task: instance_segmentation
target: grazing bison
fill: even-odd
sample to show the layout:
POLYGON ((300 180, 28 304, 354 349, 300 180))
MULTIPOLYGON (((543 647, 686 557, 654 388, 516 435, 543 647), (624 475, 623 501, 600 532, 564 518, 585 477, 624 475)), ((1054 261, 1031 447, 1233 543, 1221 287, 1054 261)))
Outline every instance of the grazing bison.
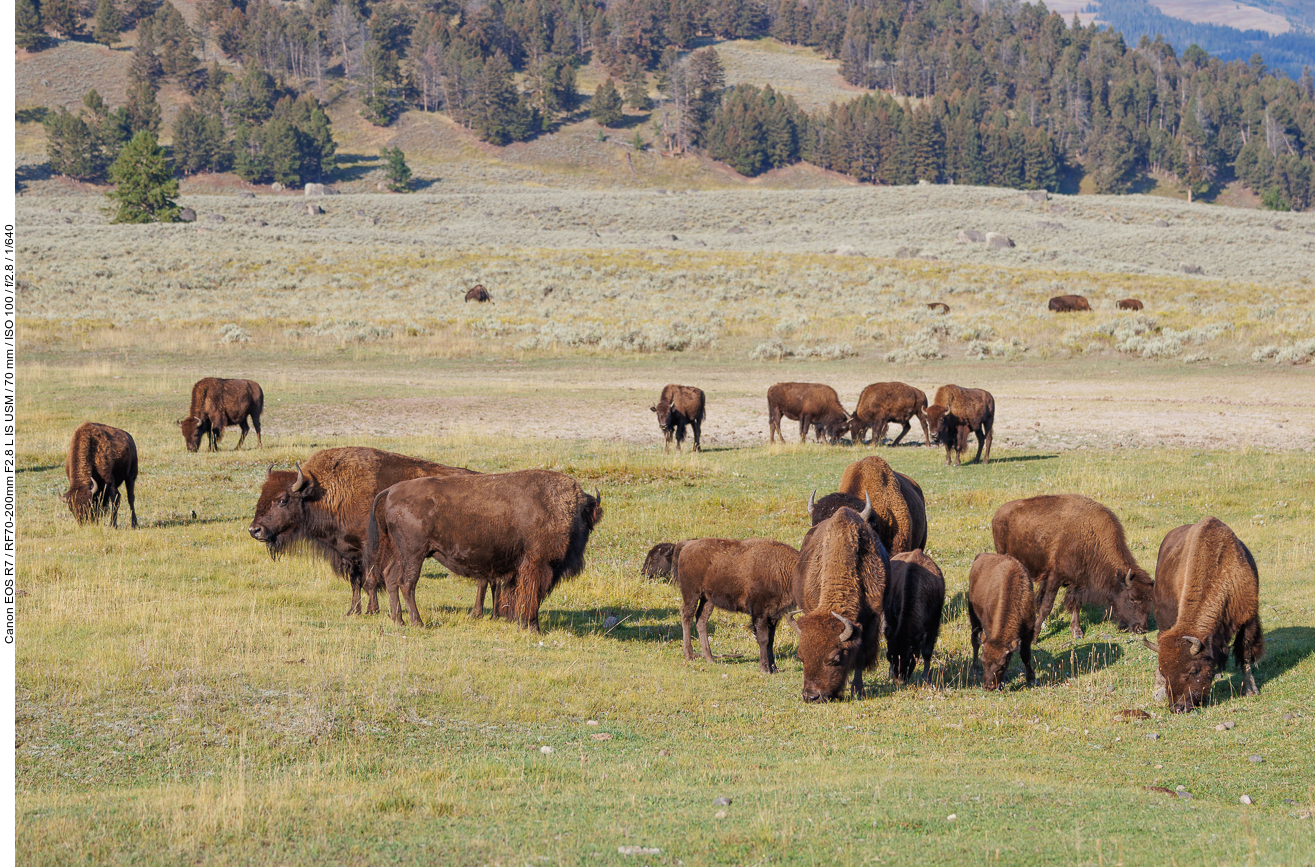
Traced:
POLYGON ((804 669, 803 700, 810 702, 840 699, 848 673, 853 672, 851 695, 856 698, 863 695, 862 672, 874 666, 879 655, 883 595, 889 570, 889 558, 879 539, 859 513, 844 507, 829 518, 811 528, 805 536, 794 575, 793 598, 803 614, 788 621, 798 634, 798 653, 804 669))
POLYGON ((1016 557, 1035 579, 1037 590, 1037 617, 1034 632, 1039 637, 1060 588, 1068 587, 1064 603, 1071 616, 1071 634, 1076 640, 1084 635, 1079 624, 1080 606, 1086 604, 1112 607, 1120 628, 1144 633, 1153 604, 1154 585, 1145 571, 1138 565, 1128 547, 1122 525, 1112 511, 1100 503, 1080 495, 1040 495, 1003 504, 992 518, 992 531, 996 552, 1016 557))
POLYGON ((961 464, 962 455, 967 451, 969 433, 975 434, 978 442, 976 461, 989 464, 995 409, 994 397, 984 389, 964 388, 954 385, 946 385, 938 388, 933 404, 927 408, 926 414, 932 440, 946 447, 946 466, 950 465, 953 451, 955 466, 961 464))
POLYGON ((737 540, 714 538, 700 538, 677 543, 673 557, 673 580, 682 594, 681 615, 685 658, 692 659, 691 624, 696 622, 703 659, 713 662, 706 625, 712 608, 748 614, 760 649, 759 668, 766 673, 777 672, 773 648, 776 629, 780 619, 795 606, 792 588, 799 552, 785 543, 763 539, 737 540))
POLYGON ((973 667, 977 667, 980 650, 984 690, 1002 689, 1010 656, 1017 649, 1023 662, 1028 684, 1033 686, 1035 678, 1031 655, 1031 646, 1035 633, 1033 624, 1034 604, 1032 582, 1028 572, 1018 560, 1008 555, 984 553, 975 558, 970 568, 968 605, 973 651, 973 667))
POLYGON ((491 300, 489 293, 482 284, 478 284, 466 292, 464 299, 465 302, 474 301, 481 303, 487 302, 491 300))
POLYGON ((1141 311, 1145 308, 1141 300, 1133 298, 1128 298, 1117 301, 1116 306, 1119 310, 1141 311))
POLYGON ((800 442, 805 442, 809 426, 813 427, 816 441, 820 441, 824 435, 832 443, 847 429, 850 418, 841 405, 836 391, 830 386, 813 383, 777 383, 768 389, 769 433, 769 444, 778 437, 785 442, 780 426, 782 417, 800 422, 800 442))
POLYGON ((100 423, 86 422, 76 429, 67 452, 65 470, 70 486, 61 497, 79 523, 94 522, 109 508, 110 512, 110 525, 117 528, 117 516, 121 500, 119 485, 125 486, 131 517, 131 526, 137 529, 138 523, 135 508, 135 484, 138 473, 138 459, 135 441, 126 431, 100 423))
POLYGON ((686 425, 692 426, 694 441, 693 451, 701 451, 700 439, 701 425, 705 416, 705 396, 702 390, 694 387, 672 384, 668 384, 663 389, 658 403, 649 409, 656 414, 658 425, 664 431, 665 441, 664 451, 669 451, 674 432, 678 453, 686 435, 686 425))
POLYGON ((535 469, 498 474, 431 477, 399 482, 376 496, 369 515, 365 556, 367 589, 373 589, 382 580, 388 589, 391 619, 402 624, 399 594, 406 599, 411 625, 423 625, 414 597, 423 561, 430 556, 456 574, 491 583, 502 590, 496 612, 538 633, 540 605, 560 580, 576 576, 584 567, 584 555, 589 536, 603 514, 600 496, 586 495, 574 479, 552 470, 535 469))
POLYGON ((886 461, 876 456, 869 456, 849 465, 842 475, 839 490, 854 497, 866 496, 870 500, 873 513, 872 525, 889 553, 900 553, 926 547, 927 523, 924 495, 919 485, 909 477, 894 471, 886 461))
MULTIPOLYGON (((466 475, 474 472, 367 447, 342 447, 318 451, 294 472, 268 469, 248 532, 253 538, 266 544, 272 558, 302 543, 309 543, 314 551, 327 559, 334 572, 348 580, 352 590, 352 600, 346 615, 360 614, 364 572, 362 557, 371 503, 379 492, 399 481, 434 475, 466 475)), ((485 587, 479 586, 476 613, 482 613, 485 587)), ((377 596, 372 591, 367 612, 378 611, 377 596)))
POLYGON ((942 302, 932 302, 927 304, 928 309, 934 312, 938 312, 942 314, 948 314, 950 310, 949 306, 942 302))
POLYGON ((1157 650, 1156 698, 1168 697, 1174 712, 1186 712, 1206 701, 1216 673, 1226 665, 1230 641, 1235 664, 1243 671, 1244 695, 1257 695, 1259 691, 1251 668, 1264 654, 1264 641, 1258 613, 1258 569, 1249 550, 1226 525, 1210 516, 1193 525, 1181 526, 1169 532, 1160 546, 1156 569, 1155 606, 1159 636, 1157 650))
POLYGON ((945 579, 937 564, 920 549, 891 556, 889 575, 883 599, 884 629, 890 666, 889 675, 892 680, 907 682, 912 676, 919 656, 923 661, 923 680, 929 680, 930 662, 938 637, 945 594, 945 579))
POLYGON ((263 447, 260 423, 260 417, 263 411, 263 392, 259 384, 251 380, 208 377, 196 382, 193 387, 188 417, 178 420, 187 449, 192 452, 198 451, 202 435, 207 435, 209 451, 217 451, 225 426, 240 426, 241 434, 235 450, 240 449, 249 431, 247 420, 248 416, 257 435, 258 447, 263 447))
POLYGON ((662 542, 653 546, 648 553, 641 570, 644 577, 652 579, 661 578, 670 579, 672 575, 673 559, 675 544, 668 542, 662 542))
POLYGON ((850 423, 850 432, 855 444, 862 442, 864 433, 870 428, 872 432, 871 443, 874 447, 880 444, 888 425, 892 422, 902 424, 902 430, 890 445, 895 447, 910 430, 912 418, 916 417, 921 424, 927 447, 932 446, 926 413, 928 405, 925 393, 915 387, 899 382, 871 383, 861 393, 850 423))
POLYGON ((1078 312, 1091 310, 1090 304, 1084 296, 1076 295, 1053 296, 1048 303, 1048 309, 1053 312, 1078 312))

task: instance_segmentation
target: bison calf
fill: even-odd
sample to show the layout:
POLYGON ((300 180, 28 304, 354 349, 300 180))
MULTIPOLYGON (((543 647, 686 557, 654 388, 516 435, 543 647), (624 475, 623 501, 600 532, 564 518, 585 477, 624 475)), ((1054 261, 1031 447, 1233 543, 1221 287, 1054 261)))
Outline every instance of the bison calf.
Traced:
POLYGON ((1024 665, 1028 685, 1036 683, 1030 650, 1034 635, 1034 604, 1031 578, 1022 563, 1008 555, 984 553, 975 558, 970 569, 968 605, 973 653, 972 666, 977 667, 980 652, 984 689, 989 690, 1002 689, 1010 656, 1017 650, 1024 665))
POLYGON ((931 658, 938 638, 945 595, 945 581, 942 572, 932 559, 920 549, 891 556, 889 575, 883 599, 884 629, 890 666, 889 675, 892 680, 906 682, 912 677, 919 656, 923 661, 923 679, 928 681, 931 658))
POLYGON ((693 659, 690 626, 696 621, 702 656, 709 662, 713 661, 707 630, 707 621, 713 607, 749 615, 760 650, 759 668, 765 673, 777 672, 773 648, 776 628, 781 617, 794 608, 793 577, 799 554, 794 548, 778 541, 761 539, 741 540, 703 538, 683 541, 675 546, 672 576, 682 595, 681 615, 685 658, 693 659))
POLYGON ((649 408, 656 415, 659 426, 664 432, 665 443, 664 450, 668 452, 674 435, 678 453, 686 436, 686 425, 692 428, 694 440, 693 451, 701 451, 700 441, 701 425, 705 416, 705 395, 703 391, 695 387, 673 384, 669 384, 664 387, 657 404, 649 408))
POLYGON ((1118 300, 1116 306, 1118 310, 1141 311, 1145 308, 1141 300, 1133 298, 1118 300))
POLYGON ((108 509, 111 527, 117 527, 117 516, 121 499, 119 488, 121 484, 125 487, 130 509, 132 527, 137 529, 138 523, 135 508, 135 484, 138 473, 138 459, 135 441, 126 431, 100 423, 88 422, 76 428, 66 456, 65 470, 70 486, 61 497, 79 523, 94 522, 108 509))
POLYGON ((946 447, 946 466, 950 465, 952 451, 956 467, 961 464, 962 456, 967 450, 969 433, 976 434, 978 449, 975 461, 989 463, 995 408, 994 397, 984 389, 964 388, 954 385, 945 385, 938 389, 933 403, 926 412, 931 438, 946 447))
POLYGON ((860 443, 866 430, 871 429, 871 446, 879 446, 888 425, 893 422, 902 425, 902 430, 890 444, 895 447, 910 430, 912 418, 917 418, 924 432, 924 441, 929 448, 931 443, 926 412, 928 405, 926 395, 919 389, 901 382, 872 383, 863 389, 850 422, 850 432, 855 444, 860 443))
POLYGON ((643 576, 650 579, 663 578, 670 579, 672 574, 673 559, 675 544, 668 542, 663 542, 655 545, 651 548, 646 557, 641 571, 643 576))

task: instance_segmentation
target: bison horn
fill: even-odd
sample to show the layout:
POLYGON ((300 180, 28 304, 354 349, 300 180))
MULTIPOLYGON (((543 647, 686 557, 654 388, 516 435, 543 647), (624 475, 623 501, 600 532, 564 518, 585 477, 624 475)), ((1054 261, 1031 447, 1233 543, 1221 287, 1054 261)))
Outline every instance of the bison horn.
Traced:
POLYGON ((1133 582, 1133 575, 1131 567, 1125 576, 1124 581, 1126 587, 1131 587, 1133 582))
POLYGON ((872 514, 872 506, 868 495, 865 491, 865 506, 860 515, 860 516, 865 522, 869 520, 872 514))
POLYGON ((95 478, 93 476, 90 481, 90 492, 92 497, 95 496, 99 488, 98 484, 95 478))
POLYGON ((596 487, 595 494, 596 505, 601 506, 601 494, 600 490, 596 487))
POLYGON ((833 611, 832 615, 845 625, 845 629, 840 635, 838 640, 843 643, 849 640, 852 636, 856 628, 855 624, 838 613, 833 611))
POLYGON ((1142 639, 1143 644, 1149 649, 1157 653, 1159 652, 1159 647, 1157 643, 1152 643, 1148 638, 1144 637, 1142 639))
POLYGON ((306 481, 302 473, 299 462, 295 464, 297 474, 294 482, 290 489, 293 492, 300 492, 306 485, 306 481))
POLYGON ((275 462, 271 461, 267 468, 267 476, 272 475, 273 469, 275 462))
POLYGON ((795 619, 796 613, 792 612, 787 618, 788 625, 794 630, 797 636, 802 637, 802 633, 800 628, 795 619))
POLYGON ((816 489, 814 489, 810 498, 807 509, 808 513, 810 517, 813 515, 815 502, 816 489))
POLYGON ((1183 640, 1187 642, 1191 645, 1191 655, 1194 656, 1199 655, 1203 649, 1203 643, 1197 638, 1190 636, 1183 636, 1183 640))

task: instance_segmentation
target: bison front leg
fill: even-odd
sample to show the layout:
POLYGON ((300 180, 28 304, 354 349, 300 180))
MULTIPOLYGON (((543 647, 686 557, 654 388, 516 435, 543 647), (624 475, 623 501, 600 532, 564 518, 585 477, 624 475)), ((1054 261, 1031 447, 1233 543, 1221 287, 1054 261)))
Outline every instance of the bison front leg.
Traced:
POLYGON ((476 598, 475 605, 471 608, 470 616, 477 619, 483 617, 487 589, 489 583, 487 578, 479 578, 476 582, 476 598))
POLYGON ((1024 631, 1020 640, 1019 654, 1024 666, 1026 679, 1029 686, 1034 686, 1036 680, 1031 651, 1032 635, 1028 634, 1024 631))
POLYGON ((664 453, 669 453, 669 452, 673 438, 673 431, 670 429, 664 429, 664 453))
POLYGON ((982 625, 975 611, 970 604, 968 609, 970 624, 970 635, 973 654, 970 670, 976 670, 979 665, 979 651, 981 642, 982 630, 982 625))
POLYGON ((1078 604, 1076 595, 1071 591, 1066 595, 1065 606, 1070 615, 1070 629, 1072 638, 1076 641, 1081 640, 1084 636, 1084 632, 1080 625, 1080 620, 1081 606, 1078 604))
POLYGON ((1263 653, 1263 635, 1258 617, 1253 617, 1239 632, 1234 642, 1233 654, 1235 663, 1243 670, 1244 688, 1244 695, 1253 696, 1260 694, 1253 673, 1253 665, 1263 653))
MULTIPOLYGON (((807 415, 801 414, 800 421, 800 442, 801 444, 805 443, 809 426, 809 418, 807 415)), ((817 438, 820 440, 820 431, 817 438)))
POLYGON ((1040 637, 1044 629, 1044 625, 1052 610, 1059 587, 1059 578, 1052 572, 1046 572, 1037 578, 1037 618, 1034 625, 1034 636, 1040 637))
POLYGON ((753 624, 754 633, 758 643, 760 651, 759 667, 763 673, 775 673, 777 669, 774 659, 774 635, 776 622, 765 616, 754 617, 753 624))
POLYGON ((863 673, 861 664, 855 666, 851 688, 851 698, 856 700, 861 699, 866 695, 866 690, 863 681, 863 673))
POLYGON ((932 448, 934 444, 930 435, 928 424, 924 413, 918 413, 918 418, 924 434, 925 447, 932 448))
POLYGON ((910 421, 906 419, 902 423, 902 429, 901 431, 891 444, 891 447, 898 446, 901 440, 907 435, 911 428, 910 421))
POLYGON ((676 446, 679 454, 682 450, 682 446, 686 436, 686 427, 683 423, 677 425, 675 433, 676 446))
MULTIPOLYGON (((349 576, 349 581, 352 591, 352 595, 348 610, 344 616, 348 617, 361 614, 361 601, 364 582, 363 576, 354 569, 349 576)), ((376 588, 371 588, 372 591, 376 588)))

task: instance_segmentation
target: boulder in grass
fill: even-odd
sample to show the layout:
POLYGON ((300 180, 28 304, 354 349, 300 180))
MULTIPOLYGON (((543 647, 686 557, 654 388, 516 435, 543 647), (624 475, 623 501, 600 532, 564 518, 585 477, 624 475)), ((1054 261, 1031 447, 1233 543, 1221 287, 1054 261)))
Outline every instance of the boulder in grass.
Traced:
POLYGON ((1181 273, 1198 275, 1203 274, 1203 269, 1201 266, 1183 262, 1179 266, 1181 273))
POLYGON ((306 207, 306 213, 311 216, 315 216, 324 214, 323 208, 316 204, 308 204, 306 207))
POLYGON ((309 183, 305 185, 304 192, 305 196, 318 196, 337 195, 337 191, 329 185, 318 183, 309 183))
POLYGON ((178 220, 182 222, 194 222, 197 218, 196 212, 191 207, 184 207, 179 211, 178 220))
POLYGON ((270 188, 273 192, 281 192, 285 189, 284 185, 280 182, 274 182, 270 188))
POLYGON ((980 243, 987 241, 987 236, 981 232, 976 230, 966 229, 960 231, 955 239, 957 243, 980 243))
POLYGON ((219 214, 211 214, 206 218, 212 222, 221 223, 225 221, 225 217, 219 214))
POLYGON ((1016 245, 1012 240, 1003 234, 988 231, 985 235, 985 241, 990 248, 997 249, 1003 249, 1012 248, 1016 245))
POLYGON ((1034 191, 1026 191, 1021 194, 1021 197, 1024 202, 1046 202, 1048 199, 1048 192, 1044 190, 1036 190, 1034 191))
POLYGON ((914 248, 900 246, 895 253, 895 258, 899 259, 916 258, 921 251, 921 248, 912 247, 914 248))
POLYGON ((1066 231, 1066 227, 1062 223, 1053 221, 1043 221, 1037 221, 1036 225, 1038 229, 1066 231))
POLYGON ((727 230, 727 234, 745 234, 747 230, 740 226, 733 226, 727 230))
POLYGON ((1154 222, 1154 226, 1161 228, 1167 228, 1170 224, 1166 221, 1162 219, 1159 219, 1154 222))
POLYGON ((255 195, 254 192, 247 190, 242 190, 237 193, 239 198, 254 198, 255 195))

